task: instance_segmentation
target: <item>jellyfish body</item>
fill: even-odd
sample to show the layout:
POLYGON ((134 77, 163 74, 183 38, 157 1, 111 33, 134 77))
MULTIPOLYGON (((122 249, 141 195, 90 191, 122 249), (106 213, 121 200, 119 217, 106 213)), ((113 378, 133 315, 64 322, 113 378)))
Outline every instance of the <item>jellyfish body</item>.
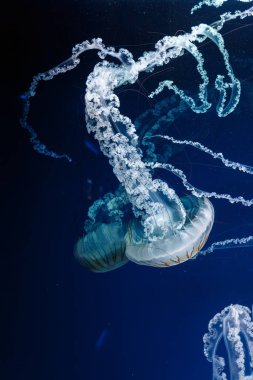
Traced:
POLYGON ((208 328, 209 332, 205 334, 203 338, 204 344, 204 353, 208 361, 212 362, 213 366, 213 380, 224 380, 229 378, 231 380, 253 380, 253 323, 250 309, 244 306, 238 305, 230 305, 214 316, 209 323, 208 328), (227 353, 228 363, 226 363, 224 357, 219 356, 217 353, 220 343, 223 338, 227 353), (225 374, 225 369, 228 369, 229 373, 229 377, 225 374))
MULTIPOLYGON (((159 267, 168 267, 179 264, 192 258, 201 250, 207 240, 213 224, 214 218, 214 210, 210 201, 205 198, 199 198, 192 196, 186 196, 181 199, 186 211, 186 221, 184 225, 181 229, 170 229, 164 238, 153 241, 148 241, 143 235, 143 230, 139 222, 134 220, 127 236, 126 253, 128 259, 138 264, 159 267)), ((166 219, 166 214, 159 216, 166 219)))
POLYGON ((128 262, 125 252, 126 252, 126 243, 125 239, 128 229, 128 225, 125 216, 128 212, 129 202, 123 189, 119 187, 114 194, 110 193, 106 194, 103 198, 96 201, 94 203, 90 208, 88 214, 89 218, 85 224, 85 232, 83 237, 78 240, 74 250, 74 254, 77 260, 80 264, 94 272, 105 272, 119 268, 128 262))
MULTIPOLYGON (((191 195, 180 199, 186 211, 186 221, 182 228, 176 230, 171 227, 162 239, 157 238, 150 242, 146 237, 144 230, 140 220, 132 217, 128 222, 99 223, 95 223, 91 230, 84 235, 77 243, 74 250, 76 259, 85 267, 94 272, 105 272, 116 269, 126 264, 129 260, 137 264, 158 267, 167 267, 179 264, 192 258, 201 250, 207 240, 213 224, 214 218, 214 210, 210 201, 206 198, 198 198, 191 195)), ((157 218, 162 218, 164 224, 170 224, 171 216, 171 211, 169 207, 167 214, 165 206, 165 212, 152 218, 154 232, 156 228, 157 218)), ((102 211, 108 214, 108 209, 102 211)))
POLYGON ((77 242, 74 252, 76 258, 80 264, 94 272, 105 272, 116 269, 120 267, 128 262, 125 252, 126 248, 125 236, 127 227, 119 223, 114 223, 110 224, 99 224, 95 230, 88 233, 77 242))

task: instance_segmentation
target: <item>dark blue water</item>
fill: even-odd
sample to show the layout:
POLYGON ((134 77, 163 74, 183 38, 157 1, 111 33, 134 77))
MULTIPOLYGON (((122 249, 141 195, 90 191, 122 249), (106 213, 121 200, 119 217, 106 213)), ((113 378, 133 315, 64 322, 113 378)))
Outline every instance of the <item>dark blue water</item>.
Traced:
MULTIPOLYGON (((0 376, 1 380, 57 380, 124 380, 211 379, 212 368, 203 355, 202 335, 206 332, 209 320, 226 306, 236 303, 251 307, 253 300, 253 248, 243 248, 220 250, 209 255, 168 269, 156 269, 129 264, 118 270, 104 274, 94 274, 79 266, 73 255, 73 246, 81 235, 88 208, 95 200, 107 192, 115 190, 118 184, 106 159, 99 151, 98 143, 86 133, 84 113, 85 80, 98 59, 95 52, 88 52, 75 72, 41 85, 37 97, 32 104, 31 121, 40 138, 51 149, 69 154, 73 160, 73 164, 39 155, 32 149, 26 132, 19 127, 19 120, 22 110, 22 94, 27 88, 33 75, 53 67, 70 55, 71 49, 77 42, 101 36, 106 44, 119 47, 127 47, 137 58, 165 34, 174 35, 179 29, 188 30, 191 25, 217 20, 219 12, 212 9, 204 9, 192 17, 188 14, 194 1, 94 1, 57 1, 14 1, 4 14, 3 31, 5 58, 1 58, 5 67, 2 73, 3 86, 2 90, 1 139, 2 146, 1 163, 1 222, 2 242, 1 247, 0 376)), ((171 135, 193 137, 214 150, 223 152, 226 157, 249 165, 253 163, 253 135, 252 128, 253 106, 253 60, 252 25, 239 29, 243 25, 250 24, 251 19, 243 23, 235 22, 224 28, 225 38, 235 73, 242 83, 242 94, 240 103, 235 112, 224 119, 219 119, 213 110, 204 115, 197 116, 188 111, 171 126, 171 135)), ((253 177, 224 168, 220 164, 189 148, 173 152, 172 162, 187 173, 191 182, 204 190, 243 196, 250 200, 253 196, 253 177)), ((209 242, 253 234, 252 209, 214 199, 216 220, 209 242)), ((149 92, 164 78, 172 79, 192 92, 197 90, 198 78, 191 60, 186 56, 171 65, 170 71, 150 77, 146 74, 142 78, 145 90, 149 92)), ((135 91, 124 91, 120 96, 122 111, 133 119, 153 105, 146 97, 139 84, 132 87, 135 91)), ((211 81, 215 79, 215 68, 223 64, 213 46, 203 46, 211 81)), ((168 175, 166 179, 177 191, 182 191, 179 180, 168 175)))

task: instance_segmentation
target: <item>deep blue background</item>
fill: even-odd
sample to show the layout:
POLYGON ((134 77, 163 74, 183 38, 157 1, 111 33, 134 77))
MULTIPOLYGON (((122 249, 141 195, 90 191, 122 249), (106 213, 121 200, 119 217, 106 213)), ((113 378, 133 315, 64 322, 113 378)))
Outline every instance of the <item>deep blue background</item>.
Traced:
MULTIPOLYGON (((80 267, 73 257, 73 246, 82 233, 82 227, 89 205, 101 195, 116 188, 117 182, 107 161, 101 154, 97 155, 85 147, 83 141, 89 139, 96 146, 96 142, 85 130, 83 97, 86 77, 98 60, 96 53, 88 52, 83 58, 82 65, 74 72, 41 86, 37 98, 32 102, 31 122, 47 146, 59 152, 68 153, 74 160, 73 164, 44 157, 33 151, 26 132, 19 127, 22 103, 19 97, 27 88, 33 75, 56 65, 70 55, 71 48, 76 42, 101 36, 107 45, 127 47, 137 57, 145 50, 152 49, 154 43, 165 34, 173 35, 179 29, 189 30, 190 26, 205 21, 217 19, 218 10, 206 9, 189 17, 192 1, 147 0, 103 1, 56 0, 52 1, 14 1, 2 13, 3 22, 2 70, 1 153, 1 245, 0 376, 2 380, 79 379, 96 380, 211 379, 211 366, 203 355, 202 335, 207 331, 208 321, 226 306, 233 303, 251 306, 253 282, 253 248, 221 250, 176 267, 162 270, 129 264, 119 270, 105 274, 93 274, 80 267), (100 346, 95 348, 103 331, 105 336, 100 346), (92 183, 91 188, 87 183, 88 178, 92 183)), ((253 104, 253 59, 252 24, 227 34, 225 38, 236 74, 242 82, 242 97, 238 109, 225 119, 219 120, 214 111, 198 117, 189 112, 171 126, 171 135, 183 137, 184 128, 206 129, 206 133, 199 132, 199 139, 211 148, 234 160, 253 165, 253 134, 252 130, 253 104)), ((253 178, 221 167, 217 162, 189 149, 172 156, 172 162, 186 171, 192 183, 200 188, 253 198, 253 178)), ((252 235, 252 209, 215 200, 216 220, 209 242, 232 237, 252 235)), ((198 82, 191 59, 187 56, 171 64, 172 70, 154 77, 144 76, 147 91, 154 89, 158 82, 166 77, 173 78, 186 88, 196 90, 198 82)), ((142 88, 138 84, 131 88, 140 92, 126 91, 120 95, 123 111, 133 118, 152 105, 141 92, 142 88)), ((210 44, 202 48, 213 81, 217 66, 223 62, 210 44)), ((253 22, 246 20, 229 24, 224 33, 253 22)), ((182 190, 176 178, 166 177, 173 188, 182 190)))

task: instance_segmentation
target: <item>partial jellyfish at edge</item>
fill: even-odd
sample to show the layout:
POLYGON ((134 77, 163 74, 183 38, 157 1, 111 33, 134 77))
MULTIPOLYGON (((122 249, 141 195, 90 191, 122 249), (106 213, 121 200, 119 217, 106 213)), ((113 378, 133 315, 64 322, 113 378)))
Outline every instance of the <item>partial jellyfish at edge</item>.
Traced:
POLYGON ((208 327, 208 333, 205 334, 203 338, 204 344, 204 353, 208 361, 212 363, 213 370, 212 373, 212 380, 225 380, 229 378, 231 380, 253 380, 253 323, 251 310, 247 307, 235 304, 224 308, 221 312, 216 314, 210 321, 208 327), (227 363, 224 357, 219 354, 219 347, 222 340, 224 341, 226 351, 227 363))

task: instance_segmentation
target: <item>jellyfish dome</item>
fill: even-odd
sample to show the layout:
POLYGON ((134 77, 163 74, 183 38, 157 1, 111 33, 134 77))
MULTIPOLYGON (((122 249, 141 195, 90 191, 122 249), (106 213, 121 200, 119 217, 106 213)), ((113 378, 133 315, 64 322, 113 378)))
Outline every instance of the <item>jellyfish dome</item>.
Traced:
POLYGON ((116 269, 125 264, 128 260, 125 254, 126 248, 125 236, 126 232, 125 226, 120 225, 122 224, 112 223, 114 224, 99 224, 95 230, 88 233, 77 242, 75 249, 75 256, 82 265, 94 272, 104 272, 116 269))
MULTIPOLYGON (((179 264, 194 257, 202 248, 207 240, 213 224, 214 218, 214 210, 210 201, 206 198, 198 198, 191 195, 180 199, 186 211, 186 220, 181 229, 169 229, 163 239, 158 239, 154 241, 150 242, 143 235, 143 230, 136 220, 134 220, 127 236, 126 253, 128 259, 138 264, 147 265, 157 267, 167 267, 179 264)), ((166 220, 166 210, 165 208, 165 214, 160 216, 166 220)))
MULTIPOLYGON (((55 158, 70 158, 50 151, 38 140, 37 135, 28 122, 30 99, 35 95, 39 81, 46 81, 75 68, 80 62, 80 55, 89 50, 96 50, 100 59, 87 78, 85 98, 85 115, 87 131, 93 135, 98 141, 101 152, 107 157, 120 184, 119 189, 113 194, 108 194, 94 203, 89 209, 84 236, 76 244, 75 255, 79 262, 93 271, 102 272, 118 268, 129 260, 138 264, 159 267, 167 267, 181 263, 196 256, 202 249, 212 228, 214 220, 214 209, 209 198, 224 199, 232 203, 240 203, 247 207, 253 205, 253 199, 247 200, 241 196, 233 197, 228 194, 219 194, 198 189, 189 182, 183 171, 173 166, 168 151, 156 152, 155 140, 160 139, 167 144, 189 145, 222 162, 224 166, 253 175, 253 169, 249 166, 234 162, 196 141, 188 140, 180 140, 163 133, 163 125, 171 123, 176 114, 187 108, 196 114, 208 112, 212 105, 208 92, 209 76, 205 66, 205 59, 199 47, 201 44, 210 42, 215 46, 222 59, 224 73, 217 75, 213 86, 218 96, 216 107, 217 115, 222 118, 233 112, 239 102, 241 91, 240 81, 235 77, 221 31, 226 23, 232 20, 241 20, 253 15, 253 7, 242 11, 226 12, 210 25, 203 23, 193 27, 188 33, 183 32, 175 36, 166 36, 157 42, 153 50, 145 52, 136 60, 128 49, 117 49, 105 46, 102 39, 98 38, 78 44, 74 47, 70 58, 54 68, 34 77, 29 89, 25 96, 24 113, 20 124, 30 132, 32 144, 38 152, 55 158), (200 80, 197 94, 192 96, 186 91, 181 89, 171 80, 163 80, 149 95, 152 100, 160 94, 168 91, 181 101, 178 107, 164 112, 164 103, 157 103, 151 120, 148 113, 140 116, 135 123, 128 117, 121 113, 118 90, 137 82, 142 74, 152 72, 158 68, 166 66, 185 54, 192 56, 196 65, 196 70, 200 80), (180 197, 168 182, 156 176, 157 169, 166 171, 179 178, 189 195, 180 197), (147 116, 149 121, 144 125, 147 116)), ((212 252, 215 248, 232 244, 243 244, 253 240, 252 236, 215 243, 205 251, 212 252)), ((191 10, 194 12, 205 5, 219 7, 226 1, 204 0, 191 10)), ((248 3, 252 0, 239 0, 238 2, 248 3)))
POLYGON ((120 218, 127 212, 126 209, 129 203, 124 193, 119 189, 114 194, 108 193, 101 199, 95 202, 89 210, 89 219, 86 221, 85 226, 86 233, 83 237, 79 239, 75 247, 74 252, 76 258, 80 264, 94 272, 106 272, 120 267, 128 262, 128 259, 126 255, 126 244, 125 237, 129 226, 120 218))

